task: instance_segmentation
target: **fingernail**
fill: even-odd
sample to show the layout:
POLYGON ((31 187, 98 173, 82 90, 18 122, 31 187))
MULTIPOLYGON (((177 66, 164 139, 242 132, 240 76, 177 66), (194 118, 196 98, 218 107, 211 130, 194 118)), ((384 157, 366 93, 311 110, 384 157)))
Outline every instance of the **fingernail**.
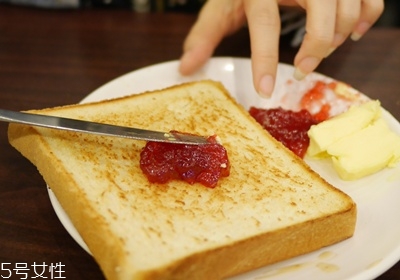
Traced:
POLYGON ((332 47, 328 49, 328 51, 326 55, 324 56, 326 57, 330 56, 336 49, 336 48, 344 42, 346 38, 340 33, 335 33, 332 45, 332 47))
POLYGON ((293 75, 296 80, 300 80, 304 79, 307 74, 303 72, 298 68, 296 67, 293 75))
POLYGON ((353 32, 350 37, 353 41, 357 41, 360 40, 363 35, 364 34, 361 34, 357 32, 353 32))
POLYGON ((350 37, 353 41, 357 41, 367 32, 371 25, 367 22, 363 21, 365 22, 360 22, 356 27, 350 37))
POLYGON ((312 72, 317 67, 321 60, 315 57, 307 57, 300 61, 300 62, 295 69, 294 73, 294 77, 296 80, 300 80, 304 79, 306 75, 312 72))
POLYGON ((274 78, 270 75, 264 75, 260 81, 259 86, 259 92, 258 92, 260 96, 268 98, 271 97, 274 86, 274 78))
POLYGON ((345 41, 345 36, 343 34, 339 33, 335 33, 333 41, 333 44, 335 47, 340 45, 341 44, 345 41))

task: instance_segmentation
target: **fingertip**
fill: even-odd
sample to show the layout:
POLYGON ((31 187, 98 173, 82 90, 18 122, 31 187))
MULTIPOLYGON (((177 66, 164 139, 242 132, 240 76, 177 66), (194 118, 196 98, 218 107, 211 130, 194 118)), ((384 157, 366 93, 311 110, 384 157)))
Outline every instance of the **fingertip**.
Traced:
POLYGON ((299 81, 305 78, 307 74, 306 72, 305 74, 302 70, 297 67, 296 67, 294 71, 293 76, 295 79, 299 81))
POLYGON ((347 36, 342 35, 344 34, 339 33, 335 33, 333 41, 333 43, 329 49, 324 57, 325 58, 331 55, 339 46, 343 44, 346 39, 347 36))
POLYGON ((191 56, 190 51, 187 51, 183 53, 179 61, 179 67, 178 69, 180 73, 181 74, 185 76, 190 75, 193 71, 192 69, 195 67, 191 66, 191 56))
POLYGON ((362 38, 363 34, 357 32, 353 32, 350 37, 351 39, 351 40, 355 41, 355 42, 360 40, 362 38))
POLYGON ((325 57, 326 58, 330 56, 337 48, 336 47, 333 47, 329 48, 329 49, 325 57))
POLYGON ((180 59, 179 68, 180 73, 185 76, 190 75, 194 73, 200 69, 207 61, 212 55, 213 51, 213 47, 207 44, 198 44, 196 47, 186 50, 182 55, 180 59))
POLYGON ((350 37, 353 41, 357 41, 361 39, 364 34, 368 31, 371 26, 368 22, 364 21, 362 22, 360 22, 356 27, 350 37))
POLYGON ((258 94, 262 97, 266 98, 270 98, 272 94, 274 88, 275 82, 274 76, 266 74, 268 75, 264 75, 261 79, 258 86, 258 94))
POLYGON ((310 56, 303 59, 297 64, 293 75, 296 80, 301 80, 305 78, 306 76, 307 75, 312 72, 316 69, 321 60, 319 58, 310 56))

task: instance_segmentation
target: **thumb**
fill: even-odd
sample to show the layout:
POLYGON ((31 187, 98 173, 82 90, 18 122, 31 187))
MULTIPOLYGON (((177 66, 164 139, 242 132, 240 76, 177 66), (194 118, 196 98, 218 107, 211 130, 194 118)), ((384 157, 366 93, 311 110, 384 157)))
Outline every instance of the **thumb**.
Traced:
POLYGON ((235 31, 242 26, 245 20, 245 17, 241 0, 208 0, 201 10, 198 18, 189 33, 184 42, 183 50, 183 54, 180 60, 179 70, 183 75, 187 75, 191 74, 200 68, 212 55, 215 49, 225 36, 235 31))

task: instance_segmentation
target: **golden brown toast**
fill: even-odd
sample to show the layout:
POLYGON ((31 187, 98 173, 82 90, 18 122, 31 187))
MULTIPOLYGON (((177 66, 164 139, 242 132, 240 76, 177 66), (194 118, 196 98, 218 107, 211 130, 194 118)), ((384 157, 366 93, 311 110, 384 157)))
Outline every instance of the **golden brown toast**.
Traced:
POLYGON ((137 140, 99 136, 11 124, 9 128, 9 142, 36 166, 68 215, 108 279, 220 279, 309 252, 338 242, 353 235, 356 221, 356 206, 350 197, 332 186, 314 172, 300 159, 273 138, 234 100, 220 83, 209 81, 199 81, 141 94, 95 103, 66 106, 32 112, 163 131, 175 130, 202 135, 218 135, 227 150, 231 166, 230 177, 222 178, 213 190, 197 183, 192 185, 179 181, 172 181, 163 185, 150 183, 139 168, 139 154, 145 143, 137 140))

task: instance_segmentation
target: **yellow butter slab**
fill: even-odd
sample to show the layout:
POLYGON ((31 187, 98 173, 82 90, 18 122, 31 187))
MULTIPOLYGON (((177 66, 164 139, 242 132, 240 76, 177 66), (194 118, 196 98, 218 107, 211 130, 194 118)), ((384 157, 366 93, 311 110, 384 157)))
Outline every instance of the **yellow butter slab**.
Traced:
POLYGON ((379 100, 367 102, 359 106, 353 106, 346 112, 321 123, 311 127, 308 133, 310 140, 310 144, 307 153, 309 156, 316 157, 323 157, 327 148, 332 144, 343 138, 364 128, 381 116, 381 109, 379 100))
POLYGON ((330 145, 327 150, 327 154, 332 157, 333 164, 340 177, 345 180, 354 180, 376 172, 400 160, 400 137, 391 131, 383 119, 378 119, 370 125, 330 145))

